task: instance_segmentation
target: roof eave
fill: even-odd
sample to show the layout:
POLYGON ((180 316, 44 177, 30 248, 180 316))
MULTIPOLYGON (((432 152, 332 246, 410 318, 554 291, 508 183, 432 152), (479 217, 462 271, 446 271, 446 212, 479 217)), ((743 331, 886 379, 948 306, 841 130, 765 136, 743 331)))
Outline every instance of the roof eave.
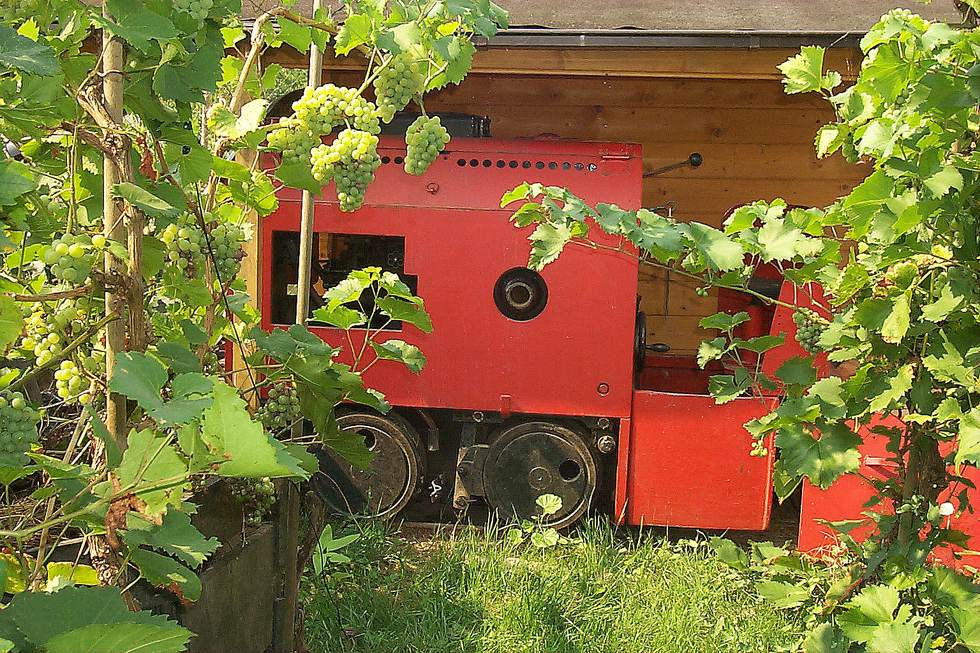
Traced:
POLYGON ((532 27, 519 27, 501 30, 493 38, 482 42, 491 47, 605 47, 723 49, 797 49, 803 46, 822 46, 826 48, 857 48, 863 32, 839 32, 735 30, 727 31, 622 29, 563 29, 532 27))

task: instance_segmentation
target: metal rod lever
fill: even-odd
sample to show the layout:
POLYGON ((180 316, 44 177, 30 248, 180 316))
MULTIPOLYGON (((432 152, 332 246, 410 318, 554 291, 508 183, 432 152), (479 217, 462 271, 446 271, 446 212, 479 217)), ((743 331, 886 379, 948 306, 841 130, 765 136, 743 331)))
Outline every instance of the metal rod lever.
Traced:
POLYGON ((686 160, 665 166, 643 173, 644 178, 658 174, 662 172, 686 165, 690 165, 692 167, 699 167, 703 162, 703 158, 701 154, 697 153, 692 153, 686 160))

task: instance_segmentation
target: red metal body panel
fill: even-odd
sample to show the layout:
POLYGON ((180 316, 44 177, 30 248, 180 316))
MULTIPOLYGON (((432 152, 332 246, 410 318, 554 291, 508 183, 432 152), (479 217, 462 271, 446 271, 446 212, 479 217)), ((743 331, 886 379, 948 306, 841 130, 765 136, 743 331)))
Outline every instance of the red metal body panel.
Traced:
MULTIPOLYGON (((849 474, 842 477, 828 489, 822 490, 804 480, 798 549, 816 553, 837 542, 838 535, 831 526, 820 522, 833 522, 862 519, 866 510, 863 505, 873 496, 873 488, 858 475, 849 474)), ((892 477, 897 473, 896 464, 888 459, 892 456, 885 449, 887 438, 864 430, 862 434, 864 441, 860 448, 862 459, 858 473, 868 478, 885 479, 892 477)), ((968 551, 980 551, 980 521, 975 513, 964 512, 960 517, 952 516, 945 519, 943 525, 963 532, 969 537, 968 551)), ((944 564, 962 569, 966 567, 980 568, 980 554, 965 552, 958 548, 946 547, 935 552, 936 559, 944 564)), ((867 537, 873 532, 874 524, 870 522, 849 533, 860 540, 867 537)), ((968 466, 962 474, 976 486, 980 487, 980 470, 968 466)), ((980 491, 971 489, 967 492, 971 506, 980 505, 980 491)), ((963 488, 953 486, 946 496, 958 494, 963 488)), ((947 497, 941 496, 938 500, 942 502, 947 497)))
MULTIPOLYGON (((493 287, 502 272, 527 265, 529 229, 516 229, 508 220, 513 210, 499 208, 501 195, 526 180, 564 186, 591 203, 614 196, 625 209, 637 209, 640 201, 641 162, 639 146, 557 142, 456 139, 423 177, 409 176, 396 163, 405 152, 396 139, 383 138, 379 154, 392 162, 380 166, 362 209, 353 213, 340 213, 335 201, 316 200, 314 231, 341 234, 393 235, 405 237, 404 274, 417 275, 417 291, 432 319, 434 331, 427 335, 408 325, 403 331, 381 333, 378 340, 402 339, 419 346, 429 361, 417 377, 399 365, 379 363, 365 374, 365 383, 384 392, 392 405, 543 414, 629 417, 630 409, 637 270, 636 260, 622 254, 570 247, 541 273, 548 285, 548 304, 538 317, 521 323, 504 317, 493 303, 493 287), (599 384, 608 384, 608 391, 600 393, 599 384)), ((272 231, 299 231, 300 194, 283 189, 278 210, 263 220, 263 274, 272 278, 272 231)), ((332 344, 347 347, 342 331, 327 328, 310 329, 332 344)), ((272 283, 265 282, 262 290, 263 326, 269 328, 272 283)))
POLYGON ((625 505, 617 505, 617 515, 625 514, 626 523, 706 528, 763 529, 768 525, 772 491, 772 454, 762 458, 750 456, 750 435, 741 427, 744 423, 767 412, 758 398, 740 398, 719 406, 712 397, 638 390, 634 393, 628 461, 629 466, 625 505))

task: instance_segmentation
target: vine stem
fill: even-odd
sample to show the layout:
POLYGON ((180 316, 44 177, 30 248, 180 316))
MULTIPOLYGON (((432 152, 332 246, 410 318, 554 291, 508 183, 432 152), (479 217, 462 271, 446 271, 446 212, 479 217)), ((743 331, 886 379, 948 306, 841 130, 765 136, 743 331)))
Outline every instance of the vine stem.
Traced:
MULTIPOLYGON (((679 268, 653 260, 644 256, 638 256, 628 251, 621 245, 617 247, 602 244, 589 240, 572 238, 569 243, 596 250, 612 251, 625 254, 646 265, 678 274, 696 281, 705 281, 702 277, 685 271, 679 268)), ((712 281, 713 286, 740 292, 750 295, 769 305, 780 306, 791 309, 797 309, 796 305, 773 298, 753 290, 747 287, 728 284, 712 281)))

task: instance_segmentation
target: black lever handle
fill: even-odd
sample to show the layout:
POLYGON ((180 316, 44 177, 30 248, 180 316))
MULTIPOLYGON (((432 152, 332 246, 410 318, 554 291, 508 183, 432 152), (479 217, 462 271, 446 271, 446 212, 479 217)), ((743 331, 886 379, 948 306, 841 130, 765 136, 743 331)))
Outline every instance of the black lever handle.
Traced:
POLYGON ((665 343, 655 343, 646 345, 646 350, 651 351, 657 353, 666 353, 670 351, 670 346, 665 343))
POLYGON ((643 173, 642 177, 647 177, 655 175, 665 171, 686 165, 690 165, 692 167, 699 167, 703 162, 703 156, 698 153, 692 153, 686 160, 659 168, 643 173))

